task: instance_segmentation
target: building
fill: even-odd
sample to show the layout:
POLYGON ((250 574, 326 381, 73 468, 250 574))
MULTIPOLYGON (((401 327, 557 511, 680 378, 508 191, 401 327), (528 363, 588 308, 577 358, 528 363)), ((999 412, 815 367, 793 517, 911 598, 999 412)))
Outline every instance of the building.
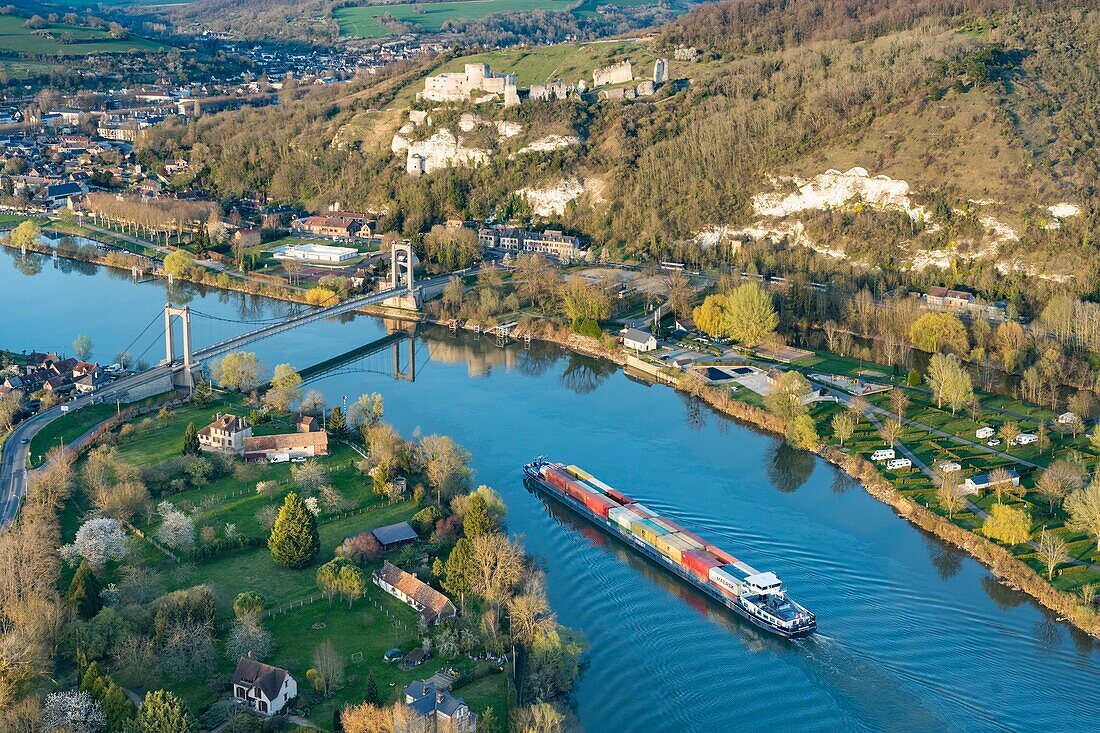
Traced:
POLYGON ((494 74, 488 64, 465 64, 463 72, 446 72, 433 76, 426 77, 424 91, 417 93, 417 99, 440 102, 458 102, 467 100, 472 93, 479 91, 488 94, 497 94, 502 96, 506 107, 520 104, 515 74, 494 74))
POLYGON ((630 61, 624 61, 611 65, 593 71, 593 86, 597 87, 607 85, 631 82, 634 78, 632 66, 630 61))
POLYGON ((372 572, 372 581, 381 588, 419 612, 421 620, 427 627, 456 616, 456 609, 452 602, 443 594, 428 585, 412 574, 408 573, 387 561, 384 561, 383 567, 372 572))
POLYGON ((239 454, 243 452, 245 440, 252 436, 252 428, 245 418, 229 414, 219 414, 214 421, 198 431, 198 437, 200 449, 208 451, 226 452, 239 454))
POLYGON ((1006 469, 1007 478, 1000 481, 994 481, 992 478, 992 472, 980 474, 965 479, 962 488, 964 493, 975 494, 985 490, 989 490, 998 483, 1010 483, 1015 486, 1019 486, 1020 482, 1020 477, 1018 472, 1012 469, 1006 469))
POLYGON ((440 689, 432 682, 418 680, 410 683, 405 692, 404 702, 406 715, 395 714, 395 730, 400 730, 404 733, 476 733, 478 716, 470 710, 462 698, 454 698, 448 691, 440 689))
POLYGON ((233 234, 233 242, 241 246, 257 246, 261 244, 261 231, 257 228, 239 228, 233 234))
POLYGON ((634 328, 628 328, 623 331, 623 344, 625 348, 640 352, 648 352, 657 349, 657 340, 653 334, 634 328))
POLYGON ((383 550, 388 551, 407 543, 415 541, 419 538, 415 530, 406 522, 402 522, 381 527, 370 531, 382 546, 383 550))
POLYGON ((250 437, 245 438, 243 448, 245 459, 249 461, 271 461, 288 460, 296 458, 307 458, 328 455, 328 437, 326 432, 301 432, 250 437))
POLYGON ((546 254, 556 257, 564 263, 583 258, 585 251, 578 237, 567 235, 559 230, 547 230, 540 232, 511 227, 489 227, 478 230, 479 243, 485 248, 546 254))
POLYGON ((925 295, 925 299, 928 305, 935 308, 958 311, 968 310, 975 297, 972 293, 950 289, 934 285, 925 295))
POLYGON ((262 663, 249 657, 241 657, 232 678, 233 699, 251 709, 268 716, 282 713, 288 705, 297 695, 297 683, 287 670, 262 663))
POLYGON ((293 222, 292 229, 297 232, 325 238, 349 239, 356 235, 363 226, 363 222, 354 217, 334 215, 314 215, 293 222))
POLYGON ((360 256, 359 250, 353 247, 341 247, 310 243, 305 244, 286 246, 277 248, 274 253, 275 259, 284 260, 293 260, 324 264, 337 264, 360 256))

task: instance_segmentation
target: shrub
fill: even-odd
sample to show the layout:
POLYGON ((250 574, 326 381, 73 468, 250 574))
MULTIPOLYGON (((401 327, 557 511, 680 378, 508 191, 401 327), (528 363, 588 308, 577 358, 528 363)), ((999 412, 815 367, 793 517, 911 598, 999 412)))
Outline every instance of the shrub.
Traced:
POLYGON ((335 550, 336 556, 357 564, 365 564, 376 559, 381 556, 383 549, 381 545, 371 532, 365 532, 346 538, 335 550))

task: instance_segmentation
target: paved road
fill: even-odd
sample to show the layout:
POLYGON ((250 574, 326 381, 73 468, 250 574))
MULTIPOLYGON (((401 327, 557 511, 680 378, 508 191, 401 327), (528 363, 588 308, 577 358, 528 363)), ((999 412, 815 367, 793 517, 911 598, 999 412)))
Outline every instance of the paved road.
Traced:
MULTIPOLYGON (((26 492, 28 472, 26 468, 31 439, 44 427, 65 413, 58 406, 34 416, 18 424, 4 444, 0 460, 0 529, 6 527, 17 515, 22 499, 26 492)), ((162 378, 169 372, 169 367, 159 366, 141 373, 122 378, 103 387, 93 395, 83 396, 64 404, 72 411, 96 402, 113 402, 118 398, 125 399, 128 392, 150 380, 162 378)))

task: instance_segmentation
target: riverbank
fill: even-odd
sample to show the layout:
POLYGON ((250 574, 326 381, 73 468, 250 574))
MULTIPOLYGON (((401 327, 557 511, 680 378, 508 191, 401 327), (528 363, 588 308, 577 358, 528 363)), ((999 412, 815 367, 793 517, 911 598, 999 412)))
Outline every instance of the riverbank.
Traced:
MULTIPOLYGON (((903 496, 879 474, 870 462, 823 443, 813 453, 843 471, 877 500, 892 507, 901 518, 965 553, 987 567, 1002 584, 1026 594, 1070 624, 1093 637, 1100 638, 1100 613, 1084 604, 1079 596, 1057 590, 1025 563, 1003 547, 975 533, 962 528, 918 503, 903 496)), ((787 427, 781 419, 762 409, 732 397, 727 391, 685 378, 684 372, 662 370, 660 379, 646 374, 648 379, 699 399, 720 413, 778 437, 784 437, 787 427)), ((553 343, 587 356, 606 359, 627 370, 628 356, 616 345, 578 334, 568 328, 548 322, 529 321, 517 325, 517 335, 553 343)))

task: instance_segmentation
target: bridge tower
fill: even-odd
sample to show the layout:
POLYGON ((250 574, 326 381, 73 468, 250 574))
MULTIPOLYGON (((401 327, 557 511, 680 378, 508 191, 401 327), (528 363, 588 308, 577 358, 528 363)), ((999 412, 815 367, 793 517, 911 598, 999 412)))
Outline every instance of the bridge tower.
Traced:
POLYGON ((397 290, 404 284, 405 292, 399 292, 385 301, 385 305, 408 310, 418 310, 421 304, 419 291, 415 288, 414 265, 414 257, 412 245, 409 241, 402 241, 395 238, 391 243, 390 254, 390 268, 389 285, 392 290, 397 290))
POLYGON ((411 382, 415 382, 416 363, 415 358, 415 335, 411 335, 405 342, 408 346, 407 351, 406 368, 403 370, 401 366, 401 343, 397 342, 392 345, 393 369, 393 375, 394 379, 403 379, 411 382))
POLYGON ((185 387, 190 391, 194 387, 193 373, 196 366, 193 359, 190 310, 189 306, 175 307, 166 303, 164 315, 165 320, 166 364, 172 364, 176 359, 172 317, 179 317, 182 324, 182 346, 183 370, 177 374, 173 372, 173 383, 177 386, 185 387))

